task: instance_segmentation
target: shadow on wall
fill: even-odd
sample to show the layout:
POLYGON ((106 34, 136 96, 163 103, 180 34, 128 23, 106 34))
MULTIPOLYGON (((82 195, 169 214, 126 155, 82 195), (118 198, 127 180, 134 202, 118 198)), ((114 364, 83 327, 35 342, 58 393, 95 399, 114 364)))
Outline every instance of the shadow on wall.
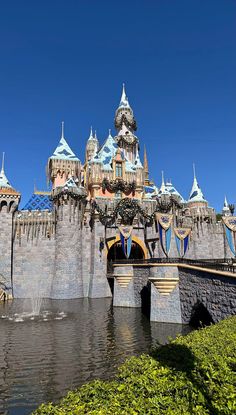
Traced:
POLYGON ((211 315, 207 309, 203 304, 202 302, 198 301, 197 301, 195 305, 193 307, 189 324, 190 324, 191 327, 198 328, 208 326, 214 323, 214 322, 211 315))

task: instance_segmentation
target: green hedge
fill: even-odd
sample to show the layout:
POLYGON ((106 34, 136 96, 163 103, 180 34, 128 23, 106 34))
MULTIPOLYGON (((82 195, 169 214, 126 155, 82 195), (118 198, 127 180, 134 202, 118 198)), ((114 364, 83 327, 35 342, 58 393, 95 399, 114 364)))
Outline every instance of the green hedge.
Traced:
POLYGON ((201 415, 210 414, 215 415, 236 414, 236 327, 236 317, 232 317, 215 325, 191 333, 184 337, 179 337, 170 343, 155 350, 151 356, 143 355, 129 359, 119 370, 115 380, 106 382, 98 381, 88 383, 76 391, 70 392, 57 406, 51 403, 41 405, 34 415, 82 415, 86 414, 101 415, 132 415, 141 414, 145 415, 152 414, 179 415, 196 414, 201 415))

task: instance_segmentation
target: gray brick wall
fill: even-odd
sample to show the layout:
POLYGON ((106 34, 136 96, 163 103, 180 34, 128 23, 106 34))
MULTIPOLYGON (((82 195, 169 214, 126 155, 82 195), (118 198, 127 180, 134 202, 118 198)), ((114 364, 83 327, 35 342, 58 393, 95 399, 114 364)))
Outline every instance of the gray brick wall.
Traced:
POLYGON ((55 254, 54 274, 53 275, 51 290, 51 298, 60 299, 84 297, 82 269, 82 251, 81 246, 82 242, 81 211, 79 203, 69 196, 67 201, 62 200, 58 203, 56 214, 55 254))
POLYGON ((5 205, 0 213, 0 278, 1 274, 5 282, 7 287, 9 287, 9 292, 11 293, 11 274, 12 252, 12 213, 6 211, 5 205))
POLYGON ((180 280, 179 284, 180 288, 180 292, 181 310, 183 323, 189 323, 192 314, 193 308, 198 302, 201 302, 211 315, 214 322, 220 321, 220 320, 236 313, 236 278, 231 278, 197 270, 186 270, 179 268, 179 272, 180 280))
POLYGON ((28 298, 32 296, 37 296, 38 293, 41 297, 51 298, 51 287, 54 269, 55 251, 55 240, 52 234, 50 238, 40 231, 42 226, 38 225, 37 235, 33 235, 32 230, 28 234, 27 230, 21 232, 21 234, 15 234, 13 255, 14 260, 13 263, 13 275, 14 297, 19 298, 28 298))

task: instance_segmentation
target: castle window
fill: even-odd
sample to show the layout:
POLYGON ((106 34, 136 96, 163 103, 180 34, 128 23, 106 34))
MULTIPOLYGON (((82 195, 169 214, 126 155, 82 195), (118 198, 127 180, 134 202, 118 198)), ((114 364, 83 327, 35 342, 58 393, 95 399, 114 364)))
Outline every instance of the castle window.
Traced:
POLYGON ((122 163, 117 162, 116 165, 116 177, 122 177, 122 163))

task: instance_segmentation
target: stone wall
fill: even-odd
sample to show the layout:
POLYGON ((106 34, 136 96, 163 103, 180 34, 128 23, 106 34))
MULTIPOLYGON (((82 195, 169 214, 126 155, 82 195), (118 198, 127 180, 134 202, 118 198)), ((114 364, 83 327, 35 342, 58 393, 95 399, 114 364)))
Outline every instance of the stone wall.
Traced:
POLYGON ((183 323, 189 323, 193 313, 193 309, 197 304, 202 303, 204 307, 208 310, 214 322, 217 322, 226 317, 236 313, 236 278, 232 277, 222 276, 198 270, 184 269, 179 266, 179 279, 180 295, 182 319, 183 323))
POLYGON ((137 267, 129 266, 115 267, 114 272, 114 292, 113 305, 123 307, 142 307, 142 290, 146 287, 148 283, 149 273, 149 267, 137 267))
POLYGON ((55 240, 54 235, 46 236, 39 233, 37 236, 32 238, 32 236, 25 233, 20 236, 15 234, 13 257, 13 283, 14 291, 13 293, 15 298, 26 298, 37 295, 38 292, 42 297, 51 298, 51 288, 54 271, 55 257, 55 240))
POLYGON ((7 211, 7 206, 3 206, 3 207, 0 213, 0 277, 5 283, 8 288, 9 286, 9 293, 11 294, 12 290, 11 289, 12 284, 11 277, 12 255, 12 213, 7 211))
POLYGON ((180 303, 179 283, 178 282, 179 277, 178 268, 176 267, 165 266, 161 267, 150 267, 150 280, 152 281, 151 288, 151 309, 150 320, 152 321, 170 323, 182 323, 180 303), (169 293, 165 296, 157 287, 157 281, 165 283, 169 285, 169 293), (171 288, 173 283, 173 289, 171 288))

